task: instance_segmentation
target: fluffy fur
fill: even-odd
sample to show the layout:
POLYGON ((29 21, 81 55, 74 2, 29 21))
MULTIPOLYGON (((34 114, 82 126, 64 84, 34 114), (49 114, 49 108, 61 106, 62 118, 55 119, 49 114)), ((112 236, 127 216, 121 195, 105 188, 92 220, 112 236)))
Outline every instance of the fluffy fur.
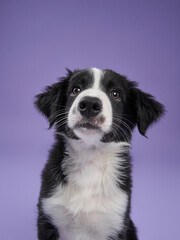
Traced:
POLYGON ((55 126, 55 143, 50 152, 48 160, 42 173, 42 183, 38 206, 39 213, 38 220, 38 236, 39 240, 137 240, 136 228, 130 218, 131 194, 132 181, 131 180, 131 159, 129 155, 129 151, 132 131, 136 125, 143 136, 145 136, 147 128, 159 118, 163 114, 164 109, 163 105, 159 103, 150 95, 139 90, 136 83, 128 80, 123 76, 110 70, 103 70, 93 68, 81 70, 69 71, 67 76, 51 86, 47 87, 44 92, 36 96, 35 106, 49 119, 50 127, 55 126))

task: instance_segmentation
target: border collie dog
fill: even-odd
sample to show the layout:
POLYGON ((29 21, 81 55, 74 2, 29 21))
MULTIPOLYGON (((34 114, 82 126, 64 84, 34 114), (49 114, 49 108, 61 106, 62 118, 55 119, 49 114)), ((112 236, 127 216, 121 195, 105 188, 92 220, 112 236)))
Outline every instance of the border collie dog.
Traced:
POLYGON ((42 173, 42 182, 38 206, 38 240, 137 240, 136 228, 130 218, 131 200, 131 189, 132 185, 131 176, 131 159, 129 154, 131 135, 134 128, 137 125, 139 132, 145 137, 147 128, 159 118, 164 113, 164 107, 151 96, 137 88, 137 84, 126 79, 126 77, 111 70, 102 70, 95 68, 71 71, 69 69, 67 76, 61 79, 56 83, 46 88, 44 92, 36 96, 35 104, 39 111, 45 115, 49 121, 49 126, 55 128, 55 143, 50 151, 49 158, 42 173))

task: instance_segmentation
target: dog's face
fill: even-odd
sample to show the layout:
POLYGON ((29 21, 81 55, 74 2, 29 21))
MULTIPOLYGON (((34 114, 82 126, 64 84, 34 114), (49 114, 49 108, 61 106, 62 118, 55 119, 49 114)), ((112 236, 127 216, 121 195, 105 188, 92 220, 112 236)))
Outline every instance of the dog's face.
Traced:
POLYGON ((68 91, 68 99, 67 103, 68 113, 68 127, 74 132, 76 136, 85 141, 94 142, 102 139, 103 135, 111 131, 112 125, 112 105, 109 97, 104 86, 101 81, 103 78, 104 72, 100 70, 96 69, 89 69, 75 74, 70 80, 68 91))
POLYGON ((140 134, 144 135, 149 125, 158 119, 162 114, 164 110, 163 106, 161 104, 154 100, 152 96, 143 92, 136 87, 136 83, 129 81, 125 77, 110 70, 102 70, 94 68, 81 70, 73 71, 75 72, 68 71, 68 76, 52 86, 47 88, 45 92, 36 96, 37 99, 35 103, 38 108, 49 120, 50 126, 55 125, 57 132, 66 134, 69 138, 80 139, 90 145, 95 144, 99 141, 103 141, 107 142, 114 141, 123 141, 130 142, 131 136, 131 132, 137 123, 140 134))

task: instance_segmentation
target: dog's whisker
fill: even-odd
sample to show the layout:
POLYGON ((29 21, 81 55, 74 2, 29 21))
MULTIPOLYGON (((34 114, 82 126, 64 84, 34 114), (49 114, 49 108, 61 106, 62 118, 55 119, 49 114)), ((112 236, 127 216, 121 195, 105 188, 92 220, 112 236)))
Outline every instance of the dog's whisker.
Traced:
POLYGON ((127 131, 130 135, 131 130, 130 132, 130 128, 127 128, 127 125, 123 125, 121 121, 122 126, 126 127, 125 128, 125 129, 122 128, 121 125, 116 122, 113 122, 112 126, 115 126, 117 131, 120 130, 124 130, 127 129, 127 131))
POLYGON ((114 119, 121 122, 122 121, 126 121, 130 124, 131 124, 133 128, 134 124, 129 120, 120 116, 116 115, 112 116, 114 117, 114 119))
POLYGON ((123 121, 121 121, 121 124, 130 132, 131 132, 131 128, 123 121))
POLYGON ((56 127, 57 129, 63 127, 61 126, 65 126, 67 124, 66 120, 65 122, 62 122, 56 125, 56 127))
POLYGON ((127 129, 130 134, 132 130, 128 125, 128 124, 123 121, 124 120, 120 120, 115 122, 119 123, 119 128, 121 124, 127 129))
POLYGON ((60 123, 65 122, 67 123, 67 118, 62 118, 64 119, 61 119, 55 122, 56 126, 60 123))
POLYGON ((121 137, 124 138, 121 132, 118 128, 118 125, 117 127, 115 123, 114 122, 112 130, 115 137, 116 139, 117 137, 117 140, 121 141, 121 137), (119 136, 118 134, 119 132, 119 136))
POLYGON ((54 113, 50 115, 49 120, 51 120, 61 116, 69 114, 68 113, 68 111, 64 112, 65 111, 58 111, 54 112, 54 113))
POLYGON ((57 124, 60 120, 61 121, 65 119, 67 120, 67 116, 66 116, 59 118, 56 122, 57 124))
POLYGON ((113 117, 115 117, 119 119, 123 119, 134 125, 132 121, 131 121, 126 117, 124 117, 126 116, 122 114, 118 115, 117 113, 113 113, 113 117))
POLYGON ((122 133, 120 134, 123 135, 126 140, 126 141, 130 142, 130 138, 124 131, 120 126, 115 123, 113 123, 113 125, 115 128, 116 132, 122 133))

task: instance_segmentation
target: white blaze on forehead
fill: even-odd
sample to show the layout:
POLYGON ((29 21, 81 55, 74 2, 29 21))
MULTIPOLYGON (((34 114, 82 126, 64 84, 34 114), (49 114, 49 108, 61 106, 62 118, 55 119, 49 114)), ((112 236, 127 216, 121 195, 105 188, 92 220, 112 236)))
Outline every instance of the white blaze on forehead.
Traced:
POLYGON ((90 70, 92 71, 93 75, 93 81, 94 79, 93 87, 91 88, 95 89, 99 89, 100 87, 100 81, 103 75, 103 71, 99 69, 95 68, 91 68, 90 70))

